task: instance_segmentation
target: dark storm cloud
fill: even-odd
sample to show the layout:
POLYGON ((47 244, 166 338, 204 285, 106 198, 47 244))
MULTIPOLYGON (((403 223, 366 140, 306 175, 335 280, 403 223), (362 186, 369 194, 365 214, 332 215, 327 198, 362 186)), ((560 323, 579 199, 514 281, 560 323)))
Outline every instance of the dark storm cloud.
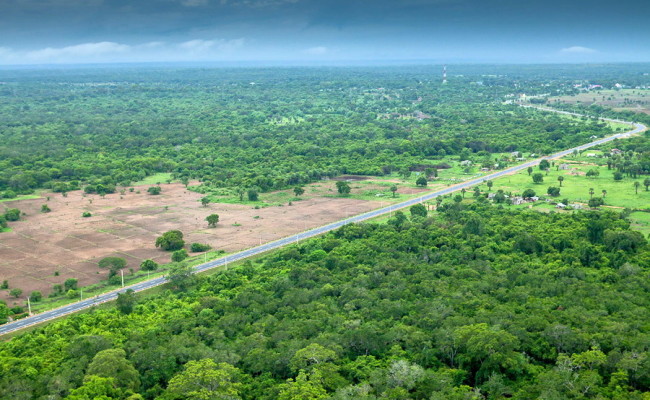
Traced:
POLYGON ((213 60, 268 60, 429 59, 455 61, 525 61, 633 61, 650 60, 650 29, 644 19, 650 12, 650 6, 647 1, 555 0, 538 1, 512 0, 160 0, 137 1, 115 0, 0 0, 2 7, 0 18, 0 63, 213 60))

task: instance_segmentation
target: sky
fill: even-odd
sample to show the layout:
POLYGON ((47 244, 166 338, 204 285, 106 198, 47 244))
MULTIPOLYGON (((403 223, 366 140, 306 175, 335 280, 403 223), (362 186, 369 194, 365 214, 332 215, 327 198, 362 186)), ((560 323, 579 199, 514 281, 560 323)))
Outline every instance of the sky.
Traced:
POLYGON ((73 64, 96 63, 167 62, 328 64, 401 62, 464 63, 551 63, 650 62, 650 1, 645 0, 278 0, 0 0, 0 64, 73 64))

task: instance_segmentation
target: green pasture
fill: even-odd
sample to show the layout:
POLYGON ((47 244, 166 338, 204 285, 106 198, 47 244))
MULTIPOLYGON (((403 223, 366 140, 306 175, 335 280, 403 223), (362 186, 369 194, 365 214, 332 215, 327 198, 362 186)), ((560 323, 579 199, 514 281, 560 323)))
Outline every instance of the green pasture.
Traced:
POLYGON ((157 173, 146 177, 142 180, 131 184, 131 186, 136 186, 155 185, 159 183, 162 184, 167 183, 168 180, 172 180, 172 173, 157 173))
MULTIPOLYGON (((538 196, 545 196, 548 186, 560 187, 560 183, 557 178, 561 175, 564 179, 558 200, 566 198, 573 202, 587 203, 590 197, 590 188, 594 189, 594 196, 602 196, 602 191, 606 189, 605 206, 636 209, 650 208, 650 192, 645 191, 643 185, 639 186, 638 195, 635 191, 634 182, 638 181, 642 184, 644 178, 640 176, 636 179, 625 177, 620 181, 615 181, 613 177, 614 169, 610 170, 605 166, 598 166, 574 163, 572 159, 565 159, 555 162, 556 166, 552 166, 547 175, 545 173, 543 183, 539 184, 533 183, 532 178, 525 170, 516 174, 503 177, 493 181, 494 185, 491 191, 495 192, 500 189, 507 193, 519 194, 529 188, 534 190, 538 196), (584 175, 589 169, 597 169, 600 173, 598 177, 588 177, 584 175), (556 170, 557 164, 566 163, 570 165, 570 170, 556 170), (571 174, 571 169, 575 169, 577 174, 571 174)), ((538 167, 534 167, 533 174, 541 172, 538 167)), ((481 191, 488 191, 485 184, 481 186, 481 191)))

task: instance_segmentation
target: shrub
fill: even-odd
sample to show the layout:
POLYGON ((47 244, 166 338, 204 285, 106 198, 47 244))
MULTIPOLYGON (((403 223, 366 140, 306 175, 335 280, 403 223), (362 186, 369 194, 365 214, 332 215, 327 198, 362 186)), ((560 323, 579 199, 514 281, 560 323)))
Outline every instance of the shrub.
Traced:
POLYGON ((148 188, 147 192, 152 195, 159 195, 161 192, 161 188, 158 186, 153 186, 148 188))
POLYGON ((190 246, 190 251, 193 252, 202 252, 207 251, 211 249, 211 246, 206 244, 194 243, 193 242, 190 246))
POLYGON ((184 260, 189 256, 186 249, 180 249, 180 250, 174 251, 172 254, 171 260, 174 262, 180 262, 184 260))
POLYGON ((536 194, 536 192, 532 189, 527 189, 523 191, 522 196, 522 197, 526 198, 530 198, 535 196, 536 194))
POLYGON ((247 193, 248 200, 251 201, 258 201, 258 192, 254 189, 249 189, 247 193))
POLYGON ((164 250, 169 251, 173 251, 181 249, 185 244, 182 232, 176 230, 172 230, 165 233, 161 236, 157 238, 155 245, 156 247, 160 247, 164 250))
POLYGON ((51 212, 51 210, 47 204, 43 204, 41 207, 41 208, 40 212, 43 213, 47 213, 51 212))
POLYGON ((125 259, 120 257, 106 257, 99 261, 98 266, 101 268, 109 268, 112 270, 118 270, 124 268, 127 264, 125 259))
POLYGON ((32 291, 30 295, 30 300, 34 302, 38 302, 42 300, 42 293, 39 291, 32 291))
POLYGON ((78 280, 74 278, 68 278, 64 283, 64 287, 66 291, 73 290, 77 288, 78 280))
POLYGON ((66 296, 69 299, 73 299, 77 297, 78 296, 78 292, 76 291, 77 290, 71 289, 67 291, 66 296))
POLYGON ((83 212, 82 217, 87 218, 87 217, 91 217, 92 216, 90 212, 83 212))
POLYGON ((149 271, 153 271, 157 269, 159 265, 157 263, 150 259, 147 259, 143 261, 140 266, 141 270, 149 271))
POLYGON ((16 298, 17 298, 21 296, 23 292, 22 289, 16 288, 15 288, 10 291, 10 295, 16 298))
POLYGON ((18 221, 21 213, 19 209, 15 208, 10 208, 5 211, 5 217, 7 221, 18 221))

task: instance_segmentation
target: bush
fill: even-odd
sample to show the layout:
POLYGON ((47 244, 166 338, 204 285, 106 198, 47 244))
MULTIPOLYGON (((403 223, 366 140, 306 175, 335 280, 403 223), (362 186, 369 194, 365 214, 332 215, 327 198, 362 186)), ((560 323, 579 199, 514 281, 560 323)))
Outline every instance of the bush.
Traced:
POLYGON ((2 198, 9 199, 11 199, 17 197, 17 195, 14 191, 10 190, 5 190, 2 195, 2 198))
POLYGON ((54 284, 53 286, 53 290, 52 294, 56 295, 55 296, 63 293, 63 286, 59 284, 54 284))
POLYGON ((211 249, 211 246, 206 244, 194 243, 193 242, 190 246, 190 251, 193 252, 203 252, 207 251, 211 249))
POLYGON ((247 193, 248 200, 251 201, 258 201, 258 192, 254 189, 249 189, 247 193))
POLYGON ((621 172, 617 171, 615 173, 614 171, 613 177, 615 181, 619 181, 623 179, 623 174, 621 172))
POLYGON ((180 262, 184 260, 189 256, 186 249, 180 249, 180 250, 174 251, 172 254, 171 260, 174 262, 180 262))
POLYGON ((7 221, 17 221, 20 219, 20 215, 21 213, 19 209, 15 208, 10 208, 5 211, 5 217, 7 221))
POLYGON ((76 291, 77 290, 71 289, 67 291, 66 296, 69 299, 73 299, 77 297, 78 296, 78 292, 76 291))
POLYGON ((173 251, 181 249, 185 244, 182 232, 176 230, 172 230, 165 233, 161 236, 157 238, 155 245, 156 247, 160 247, 164 250, 169 251, 173 251))
POLYGON ((551 186, 552 187, 548 187, 547 192, 548 195, 555 197, 560 195, 560 188, 551 186))
POLYGON ((536 192, 532 189, 527 189, 523 191, 522 196, 522 197, 526 198, 530 198, 535 196, 536 194, 536 192))
POLYGON ((125 259, 120 257, 106 257, 99 261, 98 266, 101 268, 109 268, 112 270, 118 270, 124 268, 127 264, 125 259))
POLYGON ((604 205, 604 201, 602 198, 598 197, 592 197, 588 202, 588 206, 591 208, 595 208, 604 205))
POLYGON ((17 298, 21 296, 23 292, 22 289, 16 288, 15 288, 10 291, 10 295, 16 298, 17 298))
POLYGON ((8 226, 7 221, 4 215, 0 215, 0 229, 5 228, 8 226))
POLYGON ((30 300, 34 302, 38 302, 42 300, 42 293, 39 291, 32 291, 30 295, 30 300))
POLYGON ((91 217, 92 216, 90 212, 83 212, 82 217, 87 218, 87 217, 91 217))
POLYGON ((3 280, 2 284, 0 285, 0 289, 7 289, 9 288, 8 281, 9 280, 3 280))
POLYGON ((149 271, 153 271, 157 269, 159 265, 157 263, 150 259, 147 259, 143 261, 140 266, 141 270, 149 271))
POLYGON ((51 210, 47 204, 43 204, 41 207, 41 208, 40 212, 43 213, 47 213, 51 212, 51 210))
POLYGON ((147 192, 152 195, 159 195, 161 192, 161 188, 158 186, 153 186, 148 188, 147 192))
POLYGON ((77 288, 78 280, 74 278, 68 278, 64 283, 64 287, 66 291, 73 290, 77 288))

